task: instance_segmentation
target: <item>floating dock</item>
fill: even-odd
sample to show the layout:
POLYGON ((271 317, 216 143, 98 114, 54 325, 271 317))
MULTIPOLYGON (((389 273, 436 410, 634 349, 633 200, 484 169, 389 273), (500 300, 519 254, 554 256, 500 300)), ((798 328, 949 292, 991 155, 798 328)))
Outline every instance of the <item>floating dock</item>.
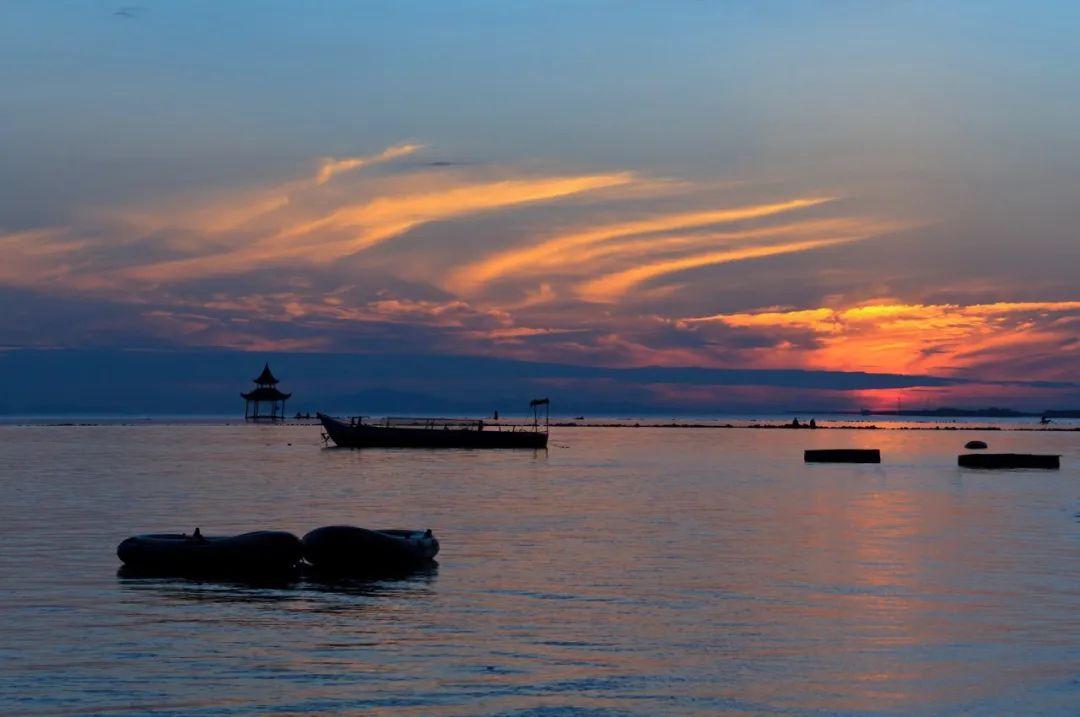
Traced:
POLYGON ((981 454, 962 454, 958 456, 958 465, 962 467, 982 469, 1010 469, 1021 468, 1060 469, 1060 455, 1020 454, 1011 453, 993 454, 979 453, 981 454))
POLYGON ((880 449, 816 449, 804 451, 804 462, 851 463, 881 463, 880 449))

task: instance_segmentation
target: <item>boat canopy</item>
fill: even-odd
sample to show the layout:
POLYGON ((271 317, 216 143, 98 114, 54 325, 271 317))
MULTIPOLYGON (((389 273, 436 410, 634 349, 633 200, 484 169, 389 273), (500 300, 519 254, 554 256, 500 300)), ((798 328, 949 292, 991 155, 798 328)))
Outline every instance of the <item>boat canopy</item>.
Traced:
POLYGON ((424 427, 445 426, 477 427, 484 422, 480 419, 466 418, 421 417, 388 416, 381 422, 388 426, 420 426, 424 427))

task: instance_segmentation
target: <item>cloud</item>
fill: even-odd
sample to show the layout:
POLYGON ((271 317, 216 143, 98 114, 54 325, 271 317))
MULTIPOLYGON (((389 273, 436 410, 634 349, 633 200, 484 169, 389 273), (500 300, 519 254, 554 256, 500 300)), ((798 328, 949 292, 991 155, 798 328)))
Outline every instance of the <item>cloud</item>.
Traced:
POLYGON ((757 360, 769 364, 797 365, 855 370, 933 372, 1001 379, 1025 377, 1024 367, 1050 354, 1059 369, 1055 370, 1042 366, 1037 376, 1069 378, 1080 355, 1080 347, 1068 341, 1080 328, 1080 301, 997 302, 980 304, 913 304, 878 300, 844 308, 823 307, 793 310, 767 310, 706 316, 681 320, 689 328, 718 324, 735 329, 767 333, 774 341, 760 351, 757 360))
POLYGON ((698 254, 651 263, 603 276, 583 284, 578 289, 578 295, 587 300, 599 302, 612 302, 643 282, 669 274, 706 266, 742 261, 827 247, 849 242, 866 237, 813 240, 766 246, 752 247, 698 254))
MULTIPOLYGON (((250 350, 375 351, 404 347, 436 353, 490 353, 526 360, 556 359, 590 365, 734 368, 744 366, 898 372, 1030 381, 1066 379, 1079 351, 1076 302, 925 302, 904 298, 916 283, 894 292, 892 266, 867 259, 896 240, 865 242, 919 226, 917 218, 884 216, 840 192, 778 190, 776 186, 649 177, 638 172, 479 164, 432 168, 422 161, 396 162, 424 150, 411 142, 357 157, 325 157, 295 176, 227 189, 71 212, 68 224, 0 234, 0 285, 20 288, 20 318, 0 326, 8 343, 228 347, 250 350), (100 319, 69 327, 44 296, 93 305, 100 319), (710 267, 748 263, 745 271, 724 270, 722 283, 710 267), (19 327, 40 323, 50 327, 34 333, 19 327), (828 264, 809 257, 828 248, 828 264), (393 172, 375 169, 394 161, 393 172)), ((967 285, 964 294, 1000 298, 1008 287, 967 285)))
POLYGON ((72 269, 70 262, 90 244, 89 240, 73 235, 64 228, 44 228, 0 234, 0 284, 11 286, 31 286, 47 283, 65 277, 72 269))
POLYGON ((458 177, 456 183, 427 190, 379 195, 361 203, 346 205, 316 218, 290 222, 272 236, 252 239, 233 249, 134 267, 120 272, 126 278, 155 282, 176 282, 198 277, 233 274, 262 266, 284 263, 326 264, 372 247, 428 223, 457 219, 484 212, 496 211, 531 203, 550 201, 632 182, 633 175, 628 173, 570 176, 547 176, 484 182, 458 177))
POLYGON ((349 171, 409 155, 423 148, 424 145, 407 143, 390 147, 376 155, 368 157, 363 156, 339 158, 328 157, 321 160, 316 174, 314 178, 314 184, 320 186, 331 180, 336 175, 349 171))
POLYGON ((378 165, 423 150, 423 144, 398 144, 373 155, 339 158, 327 157, 319 160, 313 174, 260 186, 235 188, 207 195, 183 196, 154 201, 133 207, 121 207, 98 210, 96 214, 121 229, 132 230, 144 235, 159 232, 191 231, 198 233, 204 249, 210 236, 238 232, 260 220, 268 220, 269 224, 287 219, 289 215, 275 214, 296 202, 301 204, 312 199, 312 193, 338 175, 378 165))
POLYGON ((448 288, 463 293, 473 292, 491 281, 510 274, 538 274, 554 265, 563 265, 577 260, 574 251, 613 239, 760 218, 832 201, 832 197, 807 197, 772 203, 657 216, 646 219, 590 227, 519 248, 500 253, 456 270, 447 283, 448 288))

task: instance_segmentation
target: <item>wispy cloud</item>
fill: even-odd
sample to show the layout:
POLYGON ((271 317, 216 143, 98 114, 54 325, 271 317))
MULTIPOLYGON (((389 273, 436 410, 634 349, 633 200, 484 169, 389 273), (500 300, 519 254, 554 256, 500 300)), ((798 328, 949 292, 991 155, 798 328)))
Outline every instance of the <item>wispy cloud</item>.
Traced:
POLYGON ((616 301, 629 291, 640 284, 662 276, 695 268, 749 260, 834 246, 864 238, 864 237, 811 240, 764 246, 759 246, 703 253, 650 263, 603 276, 584 283, 577 290, 579 296, 589 301, 602 302, 616 301))
POLYGON ((198 232, 206 245, 207 235, 217 235, 238 231, 261 220, 266 220, 269 225, 289 219, 289 215, 274 215, 295 202, 313 199, 310 194, 336 176, 386 163, 422 150, 422 144, 398 144, 372 155, 337 158, 327 157, 319 159, 314 173, 255 187, 239 187, 207 195, 173 197, 139 206, 111 208, 97 212, 108 221, 144 234, 156 232, 187 230, 198 232))
POLYGON ((0 283, 13 286, 33 286, 47 283, 64 277, 73 269, 68 262, 74 259, 80 251, 86 248, 90 242, 71 233, 64 228, 45 228, 0 234, 0 283))
POLYGON ((318 170, 314 178, 314 184, 318 186, 330 181, 334 176, 345 172, 409 155, 423 148, 423 145, 406 143, 389 147, 376 155, 368 157, 362 156, 338 158, 330 157, 324 158, 320 161, 318 170))
POLYGON ((457 269, 447 283, 448 288, 458 292, 471 293, 493 280, 509 275, 528 275, 542 273, 553 266, 570 264, 579 260, 577 252, 584 248, 614 239, 761 218, 831 201, 832 197, 806 197, 771 203, 692 212, 667 214, 629 222, 620 222, 590 227, 503 252, 457 269))
POLYGON ((287 261, 324 265, 400 236, 422 225, 539 202, 549 201, 629 183, 633 176, 629 173, 576 176, 549 176, 488 182, 457 178, 458 183, 425 191, 376 196, 361 203, 346 205, 316 218, 295 220, 272 236, 253 239, 234 249, 135 267, 122 272, 128 278, 157 282, 181 281, 197 277, 226 275, 287 261))

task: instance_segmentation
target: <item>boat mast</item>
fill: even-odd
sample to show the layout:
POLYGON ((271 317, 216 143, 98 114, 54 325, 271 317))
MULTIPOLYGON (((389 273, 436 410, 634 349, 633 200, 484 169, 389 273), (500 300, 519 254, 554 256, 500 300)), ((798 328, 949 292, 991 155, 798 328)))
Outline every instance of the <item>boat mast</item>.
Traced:
POLYGON ((538 432, 539 428, 539 408, 541 405, 545 407, 545 433, 549 432, 550 405, 550 401, 547 397, 542 399, 534 399, 529 403, 534 413, 534 432, 538 432))

